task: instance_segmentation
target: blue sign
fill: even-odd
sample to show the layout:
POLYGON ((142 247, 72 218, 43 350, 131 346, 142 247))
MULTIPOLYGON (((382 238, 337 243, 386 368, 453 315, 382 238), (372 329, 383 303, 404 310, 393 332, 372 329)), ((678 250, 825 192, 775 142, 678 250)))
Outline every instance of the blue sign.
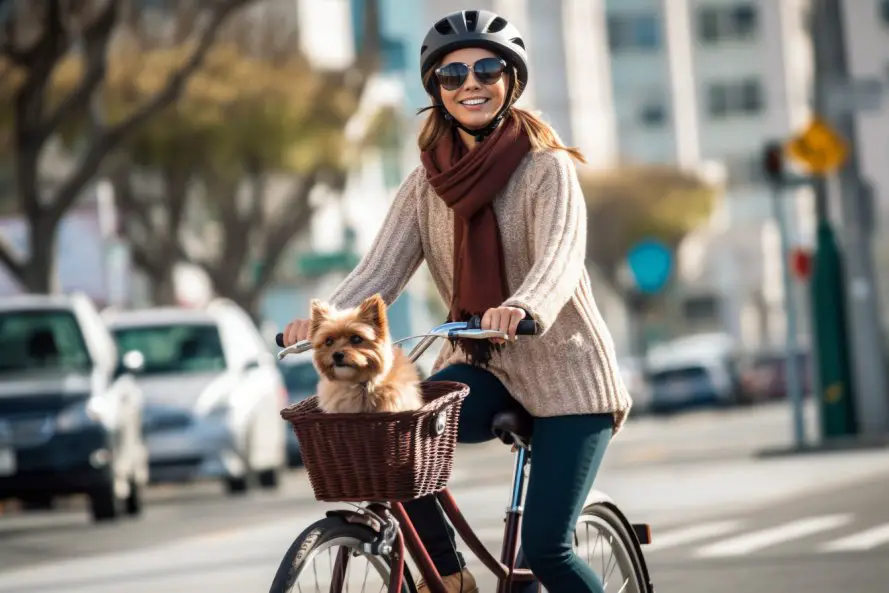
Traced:
POLYGON ((663 244, 654 240, 643 240, 630 249, 627 259, 630 270, 638 290, 643 293, 652 294, 661 291, 671 276, 673 259, 671 251, 663 244))

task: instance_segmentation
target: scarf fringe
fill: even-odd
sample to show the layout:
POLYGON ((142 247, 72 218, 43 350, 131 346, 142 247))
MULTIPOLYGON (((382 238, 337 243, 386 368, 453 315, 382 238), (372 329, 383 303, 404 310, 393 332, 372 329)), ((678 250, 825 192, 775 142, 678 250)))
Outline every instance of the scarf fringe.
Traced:
MULTIPOLYGON (((459 347, 466 357, 469 364, 476 367, 487 368, 493 358, 493 353, 502 354, 504 344, 498 344, 493 342, 489 339, 451 339, 450 342, 455 351, 459 347)), ((462 310, 458 321, 468 321, 474 314, 462 310)), ((449 322, 457 321, 450 315, 447 320, 449 322)))

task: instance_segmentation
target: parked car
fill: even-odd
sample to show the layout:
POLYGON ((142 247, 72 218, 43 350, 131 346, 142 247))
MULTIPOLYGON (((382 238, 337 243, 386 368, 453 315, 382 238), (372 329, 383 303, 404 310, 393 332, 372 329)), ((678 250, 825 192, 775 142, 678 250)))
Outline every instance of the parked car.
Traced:
MULTIPOLYGON (((750 396, 752 402, 758 402, 785 399, 788 395, 787 353, 783 351, 765 350, 751 356, 748 364, 743 373, 743 379, 746 391, 750 396)), ((799 380, 803 396, 808 396, 812 390, 812 373, 810 353, 806 350, 799 350, 796 355, 799 380)))
MULTIPOLYGON (((297 403, 315 394, 319 376, 311 361, 309 352, 298 356, 286 358, 278 363, 281 372, 284 380, 288 395, 288 405, 297 403)), ((292 467, 301 464, 301 455, 299 443, 291 426, 286 424, 287 434, 287 444, 288 464, 292 467)))
POLYGON ((664 413, 693 407, 710 406, 727 407, 743 403, 745 399, 740 373, 740 361, 733 338, 722 334, 701 334, 680 338, 658 346, 650 351, 647 363, 648 382, 651 390, 650 406, 652 413, 664 413))
POLYGON ((107 311, 105 317, 120 348, 141 352, 145 363, 136 378, 146 397, 144 428, 148 445, 151 482, 184 482, 206 478, 221 479, 229 493, 244 493, 255 476, 262 488, 277 488, 280 470, 286 463, 286 427, 279 413, 287 402, 286 390, 275 360, 251 319, 240 307, 228 300, 215 300, 203 309, 155 308, 123 312, 107 311))
POLYGON ((141 492, 148 479, 147 451, 142 432, 142 394, 132 375, 142 365, 139 353, 128 353, 122 357, 90 299, 80 294, 64 296, 29 296, 0 299, 0 499, 18 498, 25 506, 51 507, 54 497, 87 494, 93 520, 115 520, 123 509, 130 515, 138 515, 142 508, 141 492))

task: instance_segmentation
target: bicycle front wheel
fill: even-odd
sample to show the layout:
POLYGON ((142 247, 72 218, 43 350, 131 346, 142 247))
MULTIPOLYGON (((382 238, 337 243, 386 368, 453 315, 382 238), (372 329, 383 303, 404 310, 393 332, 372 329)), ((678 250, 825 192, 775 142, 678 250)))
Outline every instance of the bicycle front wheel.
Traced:
MULTIPOLYGON (((377 534, 367 527, 347 522, 339 518, 330 517, 320 520, 309 527, 291 544, 278 569, 269 593, 294 593, 323 591, 333 593, 387 592, 391 573, 389 558, 368 554, 362 550, 362 545, 373 542, 377 534)), ((405 562, 405 574, 401 593, 412 593, 411 585, 412 581, 405 562)))
POLYGON ((584 508, 577 522, 575 533, 575 550, 579 557, 586 562, 601 578, 606 592, 635 593, 651 593, 647 572, 638 542, 619 515, 607 504, 595 503, 584 508))

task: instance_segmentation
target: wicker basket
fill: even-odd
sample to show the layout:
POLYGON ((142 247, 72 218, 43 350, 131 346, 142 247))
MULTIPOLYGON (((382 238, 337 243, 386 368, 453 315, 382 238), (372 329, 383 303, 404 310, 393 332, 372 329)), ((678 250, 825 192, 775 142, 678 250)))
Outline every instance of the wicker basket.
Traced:
POLYGON ((421 410, 396 413, 369 413, 329 414, 319 411, 315 395, 281 411, 282 417, 293 425, 316 500, 329 502, 406 501, 442 490, 450 478, 458 430, 458 421, 463 399, 469 394, 466 384, 446 381, 421 382, 421 388, 426 404, 421 410))

